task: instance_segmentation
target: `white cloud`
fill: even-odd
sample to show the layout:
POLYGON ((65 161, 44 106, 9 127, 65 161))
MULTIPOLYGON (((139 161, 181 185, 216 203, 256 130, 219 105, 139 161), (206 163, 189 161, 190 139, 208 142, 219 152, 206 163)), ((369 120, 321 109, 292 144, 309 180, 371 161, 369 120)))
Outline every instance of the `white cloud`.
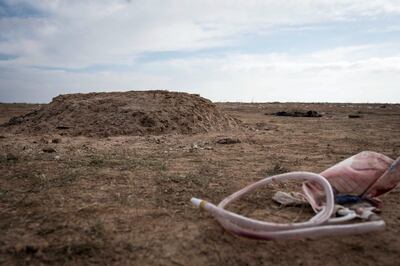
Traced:
POLYGON ((13 63, 23 65, 35 65, 59 67, 81 67, 92 64, 129 62, 138 54, 151 51, 190 50, 220 46, 232 43, 240 34, 270 31, 277 26, 290 26, 342 20, 351 20, 366 16, 388 15, 400 13, 400 1, 320 1, 215 1, 168 1, 152 0, 124 1, 120 0, 56 1, 46 1, 26 1, 43 12, 45 16, 22 18, 1 18, 0 23, 1 35, 9 41, 0 43, 0 50, 4 53, 21 56, 13 63))
POLYGON ((400 82, 400 55, 389 57, 368 57, 369 50, 376 48, 371 46, 363 47, 355 46, 314 52, 302 55, 276 54, 236 54, 219 57, 176 59, 147 63, 141 66, 140 70, 119 72, 109 71, 103 71, 92 73, 74 73, 63 71, 48 71, 44 70, 22 71, 18 74, 25 79, 5 81, 0 75, 1 83, 22 91, 28 86, 32 89, 24 95, 29 99, 37 101, 43 97, 36 93, 43 90, 49 92, 46 101, 61 93, 113 90, 144 89, 164 89, 181 90, 200 94, 213 100, 226 101, 307 101, 349 102, 400 102, 400 96, 398 86, 400 82), (365 55, 353 55, 354 50, 365 55))
POLYGON ((400 96, 398 86, 400 79, 400 55, 389 57, 366 57, 352 56, 352 51, 364 50, 365 56, 372 47, 348 47, 310 53, 299 56, 294 56, 286 54, 240 54, 217 59, 217 58, 178 60, 172 60, 168 62, 150 64, 149 69, 165 68, 179 72, 173 77, 182 77, 173 80, 173 84, 179 84, 184 88, 196 88, 206 96, 214 100, 259 101, 319 101, 340 102, 344 101, 351 102, 400 102, 400 96))
MULTIPOLYGON (((286 31, 286 36, 300 31, 324 29, 326 23, 349 23, 361 20, 372 20, 400 15, 400 1, 355 0, 351 1, 310 0, 292 1, 254 0, 231 1, 131 0, 89 0, 85 1, 71 0, 7 0, 10 5, 27 4, 38 10, 39 16, 7 16, 0 18, 0 54, 17 56, 8 60, 0 60, 0 100, 46 101, 57 94, 75 91, 142 89, 148 88, 171 89, 181 89, 200 93, 215 100, 250 100, 363 101, 400 101, 397 85, 400 81, 399 66, 398 41, 392 44, 363 42, 334 48, 308 47, 310 51, 294 54, 287 51, 273 52, 256 52, 252 51, 228 52, 218 56, 211 54, 194 56, 184 59, 174 59, 143 63, 138 60, 141 55, 149 52, 172 51, 193 51, 210 48, 235 46, 249 35, 263 35, 286 31), (83 69, 95 65, 123 65, 128 67, 123 71, 97 71, 90 73, 61 71, 61 69, 83 69)), ((288 42, 297 42, 299 37, 294 37, 288 42)), ((393 25, 390 30, 398 30, 393 25)))

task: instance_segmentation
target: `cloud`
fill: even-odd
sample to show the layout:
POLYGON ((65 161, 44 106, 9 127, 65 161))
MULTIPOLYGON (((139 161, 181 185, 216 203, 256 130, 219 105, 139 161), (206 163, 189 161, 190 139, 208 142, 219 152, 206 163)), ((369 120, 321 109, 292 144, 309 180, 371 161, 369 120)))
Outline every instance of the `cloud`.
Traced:
MULTIPOLYGON (((150 61, 140 65, 139 69, 127 69, 115 71, 107 68, 92 72, 73 72, 60 69, 50 70, 43 69, 27 70, 20 70, 9 80, 5 80, 10 74, 0 75, 0 82, 8 87, 13 88, 12 92, 25 91, 24 95, 18 98, 32 101, 49 100, 60 93, 138 89, 168 89, 179 90, 197 93, 216 101, 304 101, 313 102, 317 101, 334 102, 399 102, 398 85, 400 81, 400 55, 389 57, 367 57, 377 47, 369 46, 357 46, 319 51, 301 55, 292 55, 283 53, 259 54, 231 54, 220 57, 193 57, 155 61, 150 61), (46 98, 37 92, 47 91, 46 98), (353 56, 354 51, 359 52, 353 56)), ((18 96, 10 92, 3 92, 5 98, 9 101, 18 96)))
POLYGON ((238 54, 220 58, 177 59, 159 63, 150 64, 147 69, 155 69, 164 68, 180 74, 170 75, 178 78, 173 83, 181 84, 183 88, 196 88, 207 96, 215 100, 248 101, 256 100, 261 101, 305 101, 352 102, 399 102, 400 98, 397 85, 400 80, 400 55, 389 57, 373 57, 361 56, 360 54, 368 55, 374 47, 350 47, 314 52, 302 55, 276 54, 238 54), (353 51, 360 52, 353 57, 353 51))
POLYGON ((0 101, 26 100, 47 101, 58 94, 76 91, 141 89, 148 88, 183 89, 199 93, 216 100, 305 100, 310 101, 327 99, 327 93, 332 101, 372 101, 400 101, 400 95, 394 89, 399 80, 399 37, 392 33, 398 29, 394 26, 400 19, 400 1, 357 0, 353 1, 304 0, 300 1, 238 1, 122 0, 0 0, 0 101), (381 94, 373 92, 383 87, 386 93, 381 94), (348 96, 351 87, 354 92, 348 96))
POLYGON ((21 65, 36 65, 58 67, 80 67, 90 64, 125 62, 129 63, 139 54, 147 52, 182 50, 195 50, 232 45, 243 34, 271 31, 277 27, 313 24, 332 21, 352 20, 367 16, 391 15, 400 13, 400 3, 393 1, 325 1, 287 1, 283 2, 271 1, 158 1, 151 0, 125 1, 83 1, 70 0, 66 1, 16 1, 13 5, 11 1, 5 1, 9 13, 17 15, 0 19, 0 26, 2 42, 0 46, 1 52, 19 56, 15 63, 21 65), (32 17, 26 16, 35 12, 46 16, 32 17), (29 6, 29 10, 37 11, 26 11, 20 6, 29 6))

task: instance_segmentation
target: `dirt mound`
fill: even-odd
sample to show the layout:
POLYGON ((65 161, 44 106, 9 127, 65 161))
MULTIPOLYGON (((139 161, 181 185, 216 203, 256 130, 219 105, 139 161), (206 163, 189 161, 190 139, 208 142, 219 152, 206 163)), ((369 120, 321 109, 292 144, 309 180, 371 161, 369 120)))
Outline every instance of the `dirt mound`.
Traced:
POLYGON ((116 135, 155 135, 172 133, 185 134, 224 130, 237 127, 240 121, 222 113, 211 101, 194 94, 163 91, 130 91, 124 92, 98 93, 61 95, 53 99, 51 103, 37 110, 22 116, 12 118, 9 122, 3 125, 15 133, 57 133, 63 135, 109 136, 116 135))

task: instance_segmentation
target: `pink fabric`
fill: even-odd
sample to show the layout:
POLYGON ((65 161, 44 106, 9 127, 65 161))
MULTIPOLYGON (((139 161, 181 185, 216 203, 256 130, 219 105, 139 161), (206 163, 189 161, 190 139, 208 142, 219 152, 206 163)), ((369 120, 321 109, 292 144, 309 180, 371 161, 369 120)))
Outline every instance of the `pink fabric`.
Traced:
MULTIPOLYGON (((332 186, 336 195, 352 195, 364 197, 379 206, 380 201, 375 198, 393 189, 400 181, 400 156, 396 161, 382 154, 370 151, 364 151, 349 158, 329 168, 321 173, 329 182, 332 186)), ((317 183, 309 182, 303 183, 303 192, 315 211, 320 210, 323 204, 324 195, 322 190, 317 183)))

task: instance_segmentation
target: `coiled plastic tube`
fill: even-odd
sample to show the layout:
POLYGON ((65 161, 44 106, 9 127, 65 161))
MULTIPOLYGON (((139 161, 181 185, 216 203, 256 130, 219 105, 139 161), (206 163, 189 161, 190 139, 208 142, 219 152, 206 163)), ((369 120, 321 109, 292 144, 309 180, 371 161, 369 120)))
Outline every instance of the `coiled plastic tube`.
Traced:
POLYGON ((212 214, 225 229, 235 234, 247 237, 261 239, 296 239, 308 237, 313 238, 330 235, 357 234, 380 230, 384 230, 385 224, 383 220, 358 223, 344 224, 335 224, 338 222, 347 221, 355 217, 354 213, 349 213, 349 216, 341 218, 331 218, 334 211, 334 197, 331 185, 324 177, 318 174, 307 172, 291 172, 265 178, 242 189, 229 196, 220 202, 217 206, 211 203, 192 197, 191 202, 197 207, 202 208, 212 214), (235 201, 254 190, 268 183, 278 181, 285 181, 291 179, 313 181, 319 183, 324 190, 326 197, 324 206, 316 215, 306 222, 292 223, 276 223, 257 220, 246 217, 229 211, 224 208, 229 204, 235 201))

